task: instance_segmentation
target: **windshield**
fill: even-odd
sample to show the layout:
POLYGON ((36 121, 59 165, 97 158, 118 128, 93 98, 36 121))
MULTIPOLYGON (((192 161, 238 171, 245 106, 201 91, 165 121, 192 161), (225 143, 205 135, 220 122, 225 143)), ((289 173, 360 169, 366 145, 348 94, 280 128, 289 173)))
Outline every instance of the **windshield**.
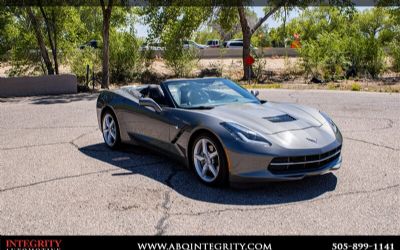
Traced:
POLYGON ((177 106, 181 108, 199 108, 210 107, 234 103, 261 103, 258 99, 246 90, 229 80, 225 79, 221 79, 207 79, 185 80, 174 81, 166 83, 167 88, 177 106))

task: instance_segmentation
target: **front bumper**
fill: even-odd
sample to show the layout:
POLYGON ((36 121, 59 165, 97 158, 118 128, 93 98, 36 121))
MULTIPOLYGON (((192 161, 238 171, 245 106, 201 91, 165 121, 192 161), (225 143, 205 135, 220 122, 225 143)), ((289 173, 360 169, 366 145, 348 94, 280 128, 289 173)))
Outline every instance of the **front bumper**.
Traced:
POLYGON ((249 172, 239 173, 230 173, 230 182, 235 183, 251 183, 264 182, 283 181, 300 180, 304 178, 309 176, 322 175, 332 171, 340 169, 342 161, 342 157, 340 155, 337 159, 325 165, 318 169, 309 171, 305 170, 300 171, 288 174, 274 174, 269 171, 267 167, 262 170, 249 172))
MULTIPOLYGON (((296 151, 286 150, 279 152, 285 155, 290 155, 297 156, 294 158, 299 158, 299 156, 306 156, 325 155, 329 152, 333 152, 332 156, 326 158, 333 157, 327 161, 321 158, 320 159, 321 163, 315 167, 310 167, 307 162, 302 169, 278 172, 273 170, 272 166, 275 158, 281 158, 279 154, 270 154, 266 153, 262 154, 258 153, 240 152, 225 149, 228 161, 231 183, 254 183, 261 182, 282 181, 299 180, 308 176, 321 175, 325 174, 334 170, 338 170, 341 166, 342 161, 341 150, 341 144, 336 141, 324 148, 304 151, 296 151)), ((284 165, 289 164, 300 165, 297 163, 279 163, 276 165, 284 165)))

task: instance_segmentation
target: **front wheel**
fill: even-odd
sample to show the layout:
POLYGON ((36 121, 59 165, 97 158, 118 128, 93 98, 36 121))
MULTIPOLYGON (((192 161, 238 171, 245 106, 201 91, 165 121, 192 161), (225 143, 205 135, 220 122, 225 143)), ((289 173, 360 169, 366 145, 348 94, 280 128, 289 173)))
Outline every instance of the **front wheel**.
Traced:
POLYGON ((221 186, 226 184, 228 180, 228 170, 226 158, 224 151, 222 147, 218 141, 214 137, 204 134, 197 138, 193 144, 192 149, 192 155, 191 159, 192 165, 196 174, 202 182, 208 185, 215 186, 221 186))
POLYGON ((102 130, 104 142, 108 145, 107 146, 113 149, 117 148, 120 146, 121 142, 119 130, 118 123, 115 116, 112 112, 107 110, 104 114, 102 120, 102 130))

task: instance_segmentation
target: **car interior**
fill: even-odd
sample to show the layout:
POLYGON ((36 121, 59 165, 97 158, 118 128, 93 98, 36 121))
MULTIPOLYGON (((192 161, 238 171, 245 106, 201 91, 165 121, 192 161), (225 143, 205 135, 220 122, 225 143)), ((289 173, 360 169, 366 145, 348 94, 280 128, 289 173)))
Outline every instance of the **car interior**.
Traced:
POLYGON ((153 99, 154 101, 162 107, 164 106, 168 106, 168 103, 165 96, 163 91, 159 85, 152 84, 145 88, 139 91, 142 95, 142 97, 145 97, 153 99))

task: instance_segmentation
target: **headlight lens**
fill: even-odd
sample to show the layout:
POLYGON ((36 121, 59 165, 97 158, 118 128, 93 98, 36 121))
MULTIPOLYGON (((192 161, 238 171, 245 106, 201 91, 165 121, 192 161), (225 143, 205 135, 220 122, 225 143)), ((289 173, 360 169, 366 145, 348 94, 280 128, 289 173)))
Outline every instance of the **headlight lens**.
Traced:
POLYGON ((235 139, 247 142, 248 141, 260 142, 269 144, 271 146, 272 144, 266 139, 263 136, 256 132, 247 128, 236 123, 230 122, 222 122, 221 125, 230 132, 235 139))
POLYGON ((327 120, 331 127, 335 134, 336 133, 338 132, 338 129, 336 125, 333 121, 328 115, 327 113, 320 111, 320 114, 327 120))

